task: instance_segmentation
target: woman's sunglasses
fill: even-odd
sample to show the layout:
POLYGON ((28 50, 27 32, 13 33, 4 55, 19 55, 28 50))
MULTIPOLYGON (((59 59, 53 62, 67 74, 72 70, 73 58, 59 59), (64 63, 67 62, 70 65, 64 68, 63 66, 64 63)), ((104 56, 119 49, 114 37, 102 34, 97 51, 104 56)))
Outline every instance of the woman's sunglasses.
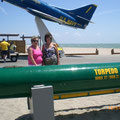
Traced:
POLYGON ((38 40, 33 40, 33 42, 38 42, 38 40))

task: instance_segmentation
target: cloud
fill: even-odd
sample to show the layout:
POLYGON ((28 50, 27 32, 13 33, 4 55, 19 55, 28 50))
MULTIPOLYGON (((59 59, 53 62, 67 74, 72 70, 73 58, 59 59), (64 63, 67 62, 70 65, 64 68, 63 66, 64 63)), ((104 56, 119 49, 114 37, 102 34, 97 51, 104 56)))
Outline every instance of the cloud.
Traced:
POLYGON ((68 32, 63 33, 66 35, 67 35, 71 34, 68 32))
POLYGON ((115 13, 118 12, 116 13, 120 12, 120 9, 112 9, 114 10, 109 10, 97 13, 99 14, 97 15, 103 15, 115 13))
POLYGON ((78 37, 81 37, 81 34, 79 32, 75 32, 74 35, 78 37))
POLYGON ((101 33, 97 32, 99 33, 96 33, 96 36, 99 36, 97 37, 101 36, 101 33))
POLYGON ((5 15, 7 15, 7 13, 4 8, 0 7, 0 12, 1 12, 5 15))
POLYGON ((60 35, 60 34, 53 32, 52 31, 52 35, 56 37, 59 37, 60 35))

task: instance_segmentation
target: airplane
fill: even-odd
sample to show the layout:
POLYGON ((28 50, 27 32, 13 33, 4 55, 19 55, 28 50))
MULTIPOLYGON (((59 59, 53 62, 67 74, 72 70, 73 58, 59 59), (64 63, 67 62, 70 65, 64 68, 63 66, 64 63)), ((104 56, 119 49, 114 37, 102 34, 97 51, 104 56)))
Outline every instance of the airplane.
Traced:
POLYGON ((85 29, 88 24, 93 22, 90 21, 97 7, 97 5, 93 4, 88 5, 77 9, 71 10, 67 10, 60 8, 48 5, 48 4, 40 0, 1 0, 2 2, 5 1, 21 8, 25 9, 25 10, 33 15, 46 20, 59 23, 60 24, 66 25, 71 27, 85 29))

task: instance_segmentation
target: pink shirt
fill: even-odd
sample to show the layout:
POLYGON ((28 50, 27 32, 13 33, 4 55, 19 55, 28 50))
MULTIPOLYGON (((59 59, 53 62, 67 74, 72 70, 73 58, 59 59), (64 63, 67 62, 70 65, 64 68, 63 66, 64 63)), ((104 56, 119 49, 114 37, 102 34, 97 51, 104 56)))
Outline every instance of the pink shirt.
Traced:
MULTIPOLYGON (((33 56, 33 57, 35 61, 38 65, 42 64, 43 59, 42 58, 43 55, 40 49, 37 49, 36 51, 36 49, 32 47, 30 48, 32 48, 33 56)), ((28 64, 30 65, 34 65, 31 61, 29 55, 28 57, 28 64)))

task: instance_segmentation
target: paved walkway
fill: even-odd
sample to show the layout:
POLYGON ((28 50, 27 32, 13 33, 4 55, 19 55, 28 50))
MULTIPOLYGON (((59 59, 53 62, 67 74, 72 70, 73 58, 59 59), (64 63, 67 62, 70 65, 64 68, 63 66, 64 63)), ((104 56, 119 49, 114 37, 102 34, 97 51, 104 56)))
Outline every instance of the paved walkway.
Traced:
MULTIPOLYGON (((109 62, 107 63, 116 62, 120 62, 120 55, 105 55, 107 56, 103 55, 93 55, 87 56, 83 55, 81 56, 76 56, 62 57, 60 60, 61 65, 66 64, 81 64, 96 63, 105 63, 109 62)), ((20 56, 17 62, 12 62, 8 59, 6 63, 5 62, 4 64, 2 59, 0 59, 0 67, 9 66, 28 66, 27 58, 26 56, 24 57, 22 56, 21 58, 20 56)))

